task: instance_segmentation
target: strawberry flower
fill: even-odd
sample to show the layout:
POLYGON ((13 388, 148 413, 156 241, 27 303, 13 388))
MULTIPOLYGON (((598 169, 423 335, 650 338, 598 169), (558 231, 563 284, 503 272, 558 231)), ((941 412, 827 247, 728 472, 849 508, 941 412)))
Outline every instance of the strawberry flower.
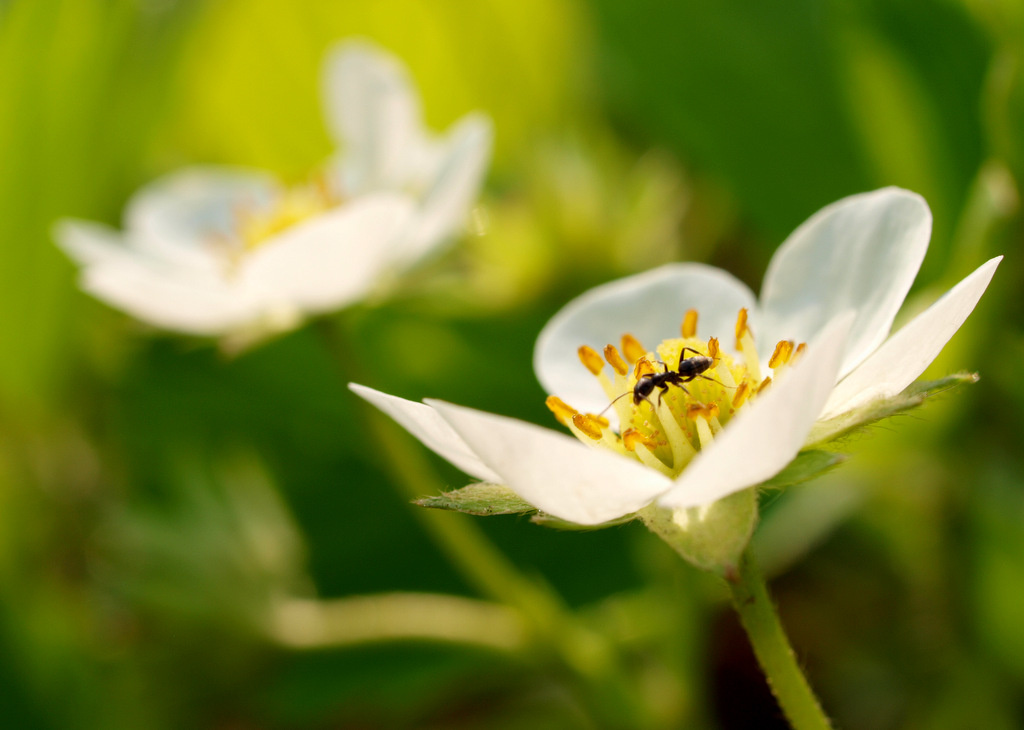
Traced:
MULTIPOLYGON (((594 525, 640 516, 658 533, 657 521, 668 519, 677 533, 706 519, 731 495, 748 494, 792 465, 802 451, 828 441, 855 426, 920 402, 908 389, 966 319, 985 290, 1001 257, 988 261, 892 336, 890 328, 926 254, 932 217, 924 199, 905 190, 890 188, 846 198, 826 207, 800 226, 773 256, 758 298, 741 282, 722 270, 699 264, 673 264, 594 288, 563 307, 537 338, 535 372, 549 394, 548 406, 572 435, 441 401, 412 402, 352 383, 351 389, 396 420, 427 446, 481 482, 425 504, 455 508, 491 495, 494 505, 474 508, 478 514, 532 509, 578 525, 594 525), (694 364, 708 365, 700 374, 650 389, 637 385, 666 380, 665 373, 692 373, 694 364)), ((732 558, 744 547, 756 517, 756 503, 744 496, 740 522, 726 515, 725 522, 744 533, 732 558)))
POLYGON ((457 232, 476 196, 489 155, 491 134, 488 119, 473 113, 437 138, 424 129, 418 100, 407 73, 395 58, 364 41, 343 42, 328 56, 324 77, 324 100, 329 131, 342 150, 307 184, 288 188, 266 173, 229 167, 197 167, 175 172, 142 188, 127 203, 121 232, 90 222, 71 220, 59 222, 55 237, 66 254, 81 267, 81 287, 102 300, 158 327, 199 335, 254 334, 293 327, 306 315, 326 312, 360 301, 378 292, 396 276, 434 252, 457 232))

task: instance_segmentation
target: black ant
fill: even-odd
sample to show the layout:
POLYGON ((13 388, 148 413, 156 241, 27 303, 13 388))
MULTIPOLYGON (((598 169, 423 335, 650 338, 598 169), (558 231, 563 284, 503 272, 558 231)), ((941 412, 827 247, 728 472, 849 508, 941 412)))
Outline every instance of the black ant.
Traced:
MULTIPOLYGON (((655 389, 659 389, 658 400, 659 406, 663 396, 668 390, 669 385, 676 385, 689 395, 688 389, 683 385, 699 377, 715 382, 719 382, 703 374, 713 366, 714 358, 702 355, 696 349, 689 347, 683 347, 680 353, 679 361, 675 370, 670 370, 666 364, 659 361, 666 369, 662 372, 647 373, 639 377, 632 391, 633 402, 635 406, 639 406, 642 401, 647 401, 653 408, 654 406, 649 397, 655 389), (687 350, 697 354, 692 357, 685 357, 687 350)), ((611 407, 617 400, 631 394, 627 392, 614 399, 605 410, 611 407)))

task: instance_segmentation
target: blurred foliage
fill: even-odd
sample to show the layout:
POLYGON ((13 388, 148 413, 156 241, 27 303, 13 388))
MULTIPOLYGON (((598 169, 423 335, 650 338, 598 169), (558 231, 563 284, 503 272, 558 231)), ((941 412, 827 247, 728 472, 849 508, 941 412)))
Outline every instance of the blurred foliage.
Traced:
MULTIPOLYGON (((278 599, 411 591, 475 595, 378 462, 379 450, 314 327, 297 331, 231 360, 210 345, 155 333, 75 291, 72 270, 49 240, 53 221, 71 215, 117 224, 124 201, 139 184, 179 165, 208 161, 268 168, 288 179, 303 179, 332 152, 319 112, 320 63, 331 42, 354 34, 370 38, 404 58, 421 89, 426 120, 438 131, 471 108, 493 115, 498 143, 489 184, 466 241, 416 275, 400 298, 339 314, 370 384, 413 399, 431 395, 554 426, 531 371, 532 339, 558 306, 595 283, 676 259, 720 264, 756 287, 771 253, 793 226, 842 195, 884 185, 904 185, 925 194, 936 216, 933 244, 908 308, 919 308, 992 254, 1008 255, 979 308, 927 376, 978 369, 982 381, 850 441, 851 461, 820 480, 766 496, 758 544, 795 644, 840 728, 1024 727, 1024 634, 1017 619, 1024 576, 1024 481, 1019 444, 1024 412, 1020 184, 1024 177, 1024 11, 1016 0, 793 0, 781 4, 579 0, 384 0, 368 3, 315 0, 10 0, 0 5, 0 511, 0 711, 10 727, 481 728, 596 728, 594 690, 540 641, 520 654, 420 641, 298 651, 279 644, 270 629, 278 599)), ((684 567, 667 548, 634 526, 577 534, 542 529, 514 516, 474 523, 523 571, 557 588, 584 636, 601 637, 623 676, 624 696, 647 706, 636 727, 769 728, 778 716, 715 582, 684 567)), ((447 487, 464 487, 464 477, 431 456, 447 487)))

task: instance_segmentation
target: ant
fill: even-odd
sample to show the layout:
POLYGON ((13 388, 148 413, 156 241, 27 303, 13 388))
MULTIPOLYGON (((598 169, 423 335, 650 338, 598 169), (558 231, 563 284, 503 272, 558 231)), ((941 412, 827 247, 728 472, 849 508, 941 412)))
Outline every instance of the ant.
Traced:
MULTIPOLYGON (((632 391, 633 402, 635 406, 639 406, 642 401, 647 401, 653 408, 654 406, 649 397, 655 389, 659 389, 658 400, 659 406, 663 395, 668 391, 669 385, 676 385, 689 395, 685 384, 699 377, 716 382, 711 378, 703 374, 713 366, 714 358, 702 355, 696 349, 689 347, 683 347, 680 353, 679 361, 675 370, 669 370, 666 364, 659 361, 665 368, 664 372, 647 373, 639 377, 632 391), (685 357, 687 351, 697 353, 691 357, 685 357)), ((614 399, 605 410, 611 407, 617 400, 631 394, 627 392, 614 399)))

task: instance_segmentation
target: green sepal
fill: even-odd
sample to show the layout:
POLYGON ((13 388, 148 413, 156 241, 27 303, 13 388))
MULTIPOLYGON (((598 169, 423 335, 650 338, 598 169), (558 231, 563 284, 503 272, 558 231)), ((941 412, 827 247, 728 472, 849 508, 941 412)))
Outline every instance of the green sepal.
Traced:
POLYGON ((979 379, 977 373, 958 373, 933 381, 920 381, 911 385, 898 395, 887 398, 880 398, 828 420, 817 423, 811 431, 804 448, 819 446, 843 437, 878 421, 919 406, 932 396, 964 384, 976 383, 979 379))
POLYGON ((429 508, 456 511, 478 516, 531 513, 538 511, 535 507, 523 500, 507 486, 492 483, 480 482, 436 496, 421 498, 414 503, 429 508))
POLYGON ((847 457, 842 454, 833 453, 821 450, 801 451, 794 460, 777 475, 759 485, 763 489, 780 489, 801 483, 816 477, 845 461, 847 457))
POLYGON ((531 521, 536 524, 555 529, 567 531, 590 531, 597 530, 628 523, 638 518, 637 513, 632 513, 619 518, 598 524, 587 525, 570 522, 546 513, 541 512, 531 517, 531 521))
POLYGON ((725 576, 738 570, 739 561, 751 538, 759 516, 757 486, 734 493, 706 506, 672 510, 653 504, 641 510, 638 514, 650 530, 664 540, 683 558, 698 568, 725 576))

